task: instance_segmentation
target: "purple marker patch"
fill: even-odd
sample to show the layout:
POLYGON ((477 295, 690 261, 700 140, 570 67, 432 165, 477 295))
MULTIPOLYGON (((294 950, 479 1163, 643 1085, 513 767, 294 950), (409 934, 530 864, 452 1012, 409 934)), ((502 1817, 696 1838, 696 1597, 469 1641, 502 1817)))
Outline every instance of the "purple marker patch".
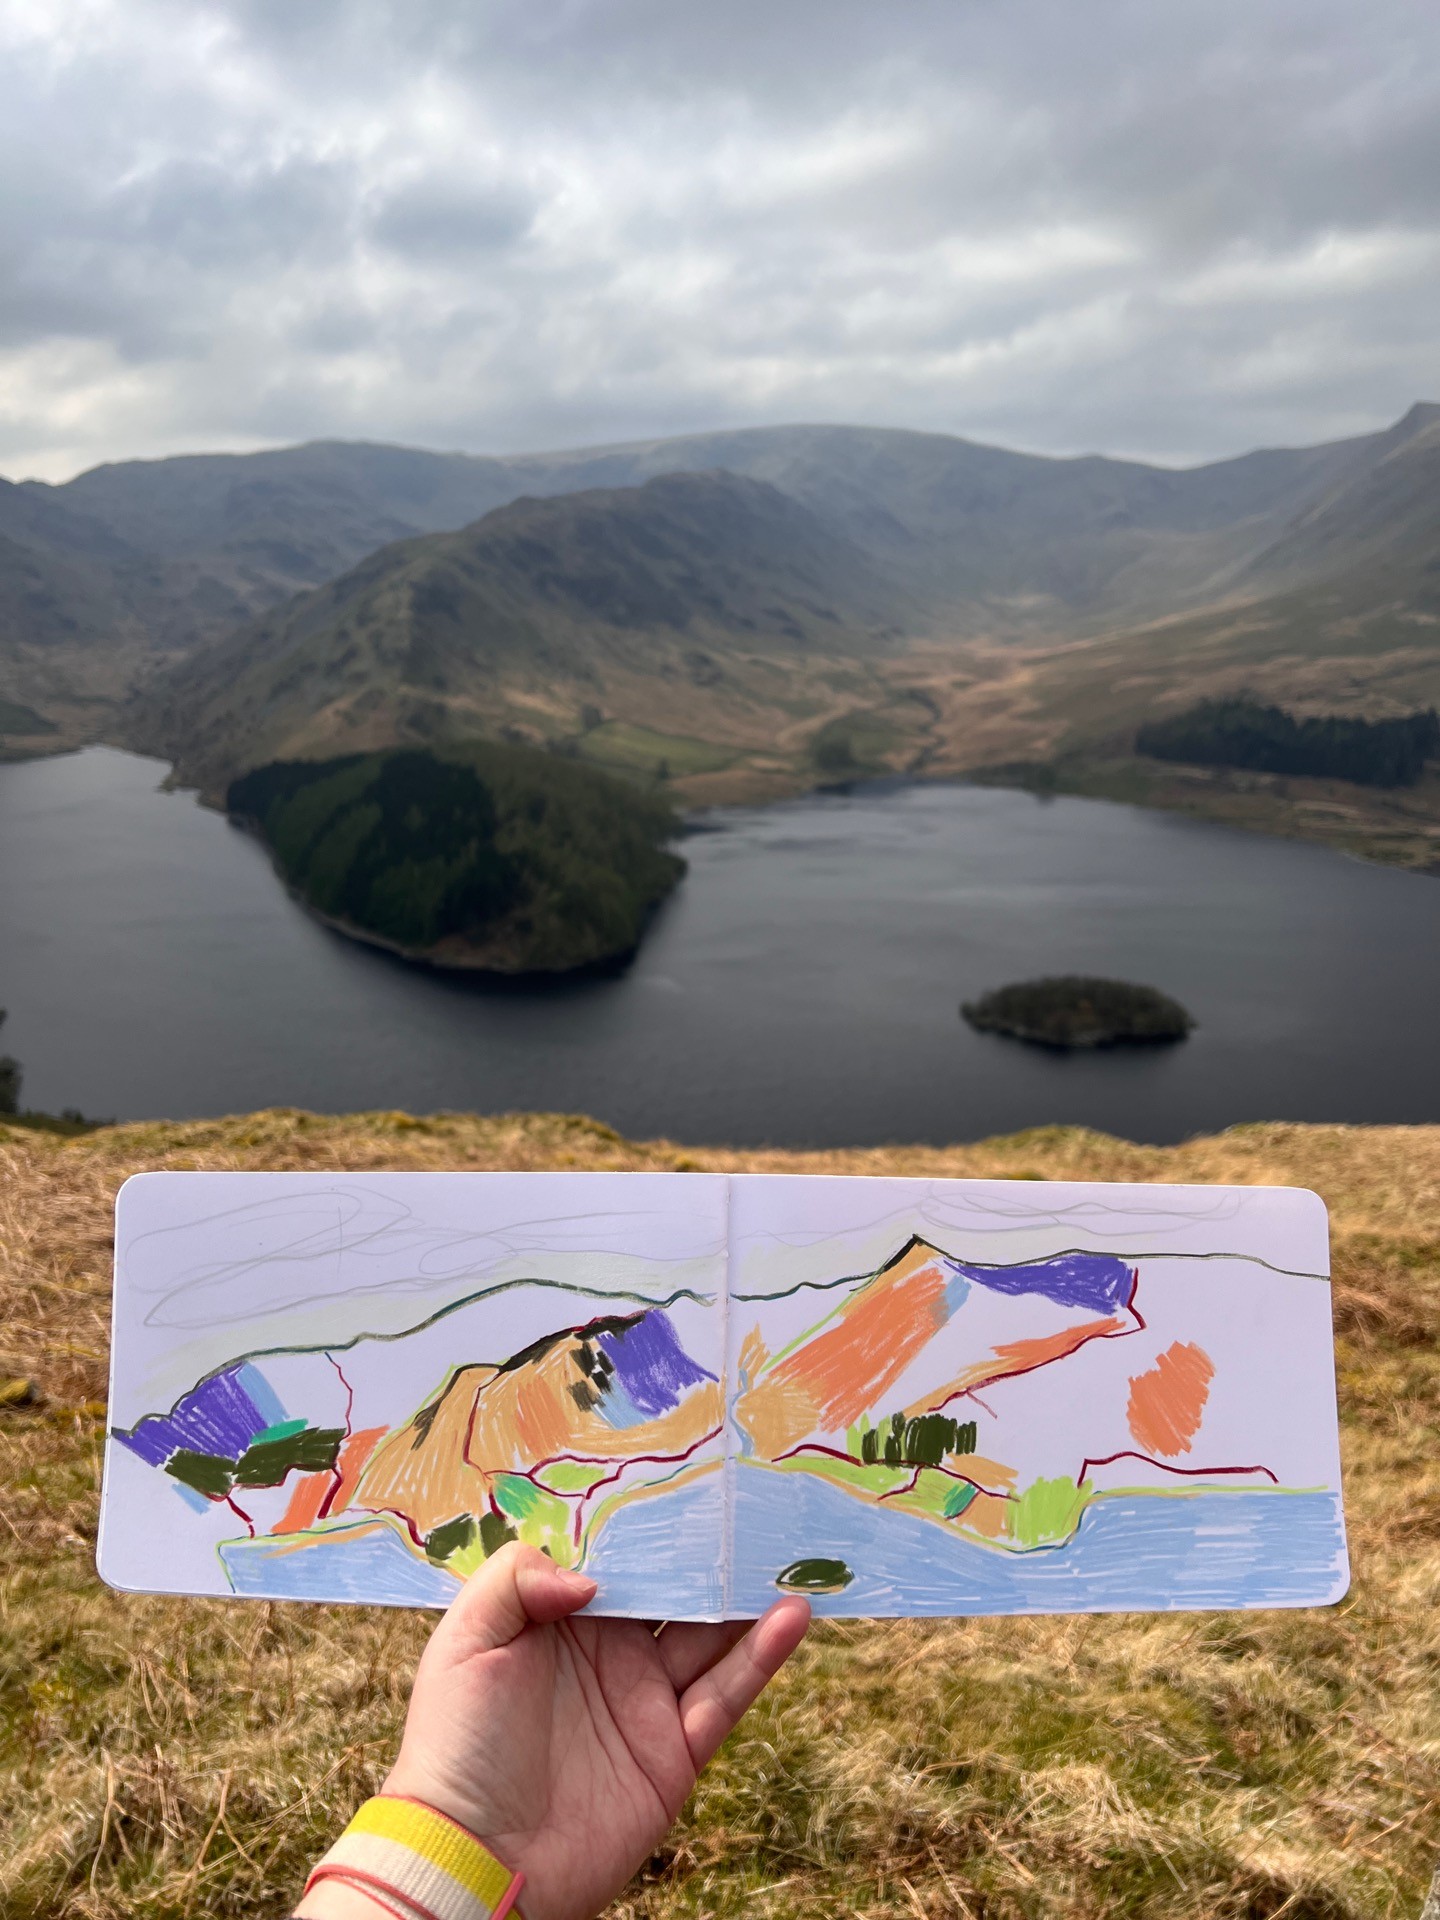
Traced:
POLYGON ((637 1411, 654 1418, 677 1406, 686 1391, 704 1381, 713 1381, 717 1377, 698 1365, 685 1352, 667 1314, 654 1308, 620 1331, 602 1333, 597 1344, 614 1366, 619 1383, 637 1411))
POLYGON ((1081 1308, 1100 1314, 1112 1314, 1128 1305, 1133 1289, 1133 1273, 1129 1263, 1111 1254, 1072 1253, 1034 1264, 1001 1268, 971 1267, 955 1261, 946 1261, 952 1271, 973 1283, 1006 1295, 1038 1294, 1060 1305, 1081 1308))
POLYGON ((117 1432, 115 1436, 148 1464, 161 1467, 179 1447, 235 1461, 270 1422, 239 1381, 239 1367, 210 1377, 176 1403, 170 1414, 143 1417, 130 1432, 117 1432))

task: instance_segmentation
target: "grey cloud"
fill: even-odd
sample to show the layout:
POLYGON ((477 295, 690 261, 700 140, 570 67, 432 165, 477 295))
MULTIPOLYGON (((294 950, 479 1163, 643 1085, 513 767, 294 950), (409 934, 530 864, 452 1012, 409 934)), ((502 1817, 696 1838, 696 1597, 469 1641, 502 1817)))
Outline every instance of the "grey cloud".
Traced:
POLYGON ((420 179, 391 192, 371 211, 367 224, 370 237, 394 252, 421 260, 459 261, 505 248, 523 237, 533 224, 537 205, 535 198, 515 185, 420 179))
POLYGON ((256 165, 242 160, 176 157, 110 191, 96 206, 90 229, 95 240, 112 247, 153 252, 162 268, 173 263, 200 270, 233 265, 263 271, 297 259, 324 260, 343 252, 354 215, 355 185, 352 168, 301 156, 256 165))
POLYGON ((1434 315, 1440 230, 1440 17, 1405 0, 1173 0, 918 0, 897 11, 862 0, 738 0, 703 10, 660 0, 305 0, 84 0, 52 0, 0 34, 0 82, 15 105, 0 133, 0 396, 0 466, 54 474, 97 458, 333 432, 498 450, 803 417, 935 427, 1057 452, 1099 448, 1184 460, 1363 429, 1440 390, 1434 315))

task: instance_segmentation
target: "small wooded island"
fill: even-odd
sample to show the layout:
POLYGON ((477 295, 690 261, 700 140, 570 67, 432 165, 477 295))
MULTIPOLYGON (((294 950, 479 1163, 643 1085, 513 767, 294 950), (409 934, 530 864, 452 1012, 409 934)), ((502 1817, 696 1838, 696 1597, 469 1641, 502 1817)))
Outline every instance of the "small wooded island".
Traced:
POLYGON ((686 869, 667 845, 680 824, 666 801, 589 767, 531 748, 478 743, 437 750, 402 748, 321 761, 272 763, 233 780, 226 795, 227 810, 264 839, 287 886, 323 920, 348 935, 434 965, 511 974, 564 972, 623 959, 637 947, 648 918, 686 869))
POLYGON ((1082 976, 1047 977, 1002 987, 961 1005, 961 1015, 977 1031, 990 1032, 1057 1049, 1082 1049, 1116 1045, 1169 1043, 1184 1039, 1196 1023, 1177 1001, 1149 986, 1082 976))

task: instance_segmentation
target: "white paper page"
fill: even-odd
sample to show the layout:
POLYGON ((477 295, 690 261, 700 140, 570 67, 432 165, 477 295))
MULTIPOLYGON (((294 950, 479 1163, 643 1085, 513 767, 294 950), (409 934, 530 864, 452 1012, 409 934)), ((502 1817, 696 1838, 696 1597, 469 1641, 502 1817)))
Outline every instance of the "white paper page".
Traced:
POLYGON ((1326 1213, 1314 1193, 1284 1189, 736 1175, 731 1190, 727 1506, 731 1544, 726 1604, 733 1617, 757 1613, 786 1587, 809 1592, 818 1611, 842 1615, 1011 1613, 1290 1606, 1334 1602, 1348 1586, 1335 1399, 1326 1213))
POLYGON ((513 1534, 598 1578, 597 1611, 672 1617, 716 1617, 722 1605, 722 1387, 727 1184, 723 1175, 379 1173, 151 1173, 128 1180, 118 1199, 110 1413, 98 1556, 101 1577, 123 1590, 445 1606, 488 1548, 513 1534))

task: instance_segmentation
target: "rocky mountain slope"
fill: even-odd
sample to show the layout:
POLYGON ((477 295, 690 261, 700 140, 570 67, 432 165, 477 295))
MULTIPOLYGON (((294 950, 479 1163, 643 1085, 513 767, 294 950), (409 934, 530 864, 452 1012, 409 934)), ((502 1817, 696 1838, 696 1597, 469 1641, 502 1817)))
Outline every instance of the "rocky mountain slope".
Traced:
POLYGON ((1394 717, 1440 698, 1440 407, 1420 405, 1385 431, 1313 448, 1268 450, 1182 472, 1102 458, 1046 459, 932 434, 831 426, 765 428, 499 460, 342 443, 104 467, 60 487, 0 486, 0 754, 51 751, 101 737, 166 754, 214 797, 233 772, 275 758, 484 737, 545 744, 704 800, 756 799, 862 773, 983 774, 1187 808, 1428 866, 1440 855, 1440 779, 1392 802, 1298 782, 1282 790, 1159 768, 1133 749, 1138 726, 1199 699, 1247 693, 1299 713, 1394 717))
POLYGON ((739 726, 772 727, 787 690, 815 662, 881 655, 900 637, 895 616, 923 620, 922 603, 804 508, 768 484, 718 472, 664 476, 635 487, 513 503, 458 533, 405 541, 382 550, 336 580, 191 656, 148 690, 134 709, 133 737, 176 760, 181 777, 209 789, 264 761, 363 747, 490 735, 549 741, 577 737, 588 712, 651 716, 686 732, 723 740, 739 726))
POLYGON ((181 654, 340 574, 393 540, 461 527, 516 499, 639 485, 664 473, 723 470, 773 485, 944 616, 953 632, 1031 632, 1159 616, 1227 594, 1286 584, 1352 508, 1340 496, 1348 489, 1406 487, 1419 470, 1386 461, 1435 422, 1437 409, 1418 407, 1388 431, 1311 449, 1270 450, 1181 472, 1100 457, 1054 459, 989 447, 947 435, 837 426, 764 428, 499 459, 335 441, 245 455, 192 456, 103 466, 60 486, 0 483, 0 696, 65 721, 67 738, 103 729, 106 705, 159 654, 181 654))

